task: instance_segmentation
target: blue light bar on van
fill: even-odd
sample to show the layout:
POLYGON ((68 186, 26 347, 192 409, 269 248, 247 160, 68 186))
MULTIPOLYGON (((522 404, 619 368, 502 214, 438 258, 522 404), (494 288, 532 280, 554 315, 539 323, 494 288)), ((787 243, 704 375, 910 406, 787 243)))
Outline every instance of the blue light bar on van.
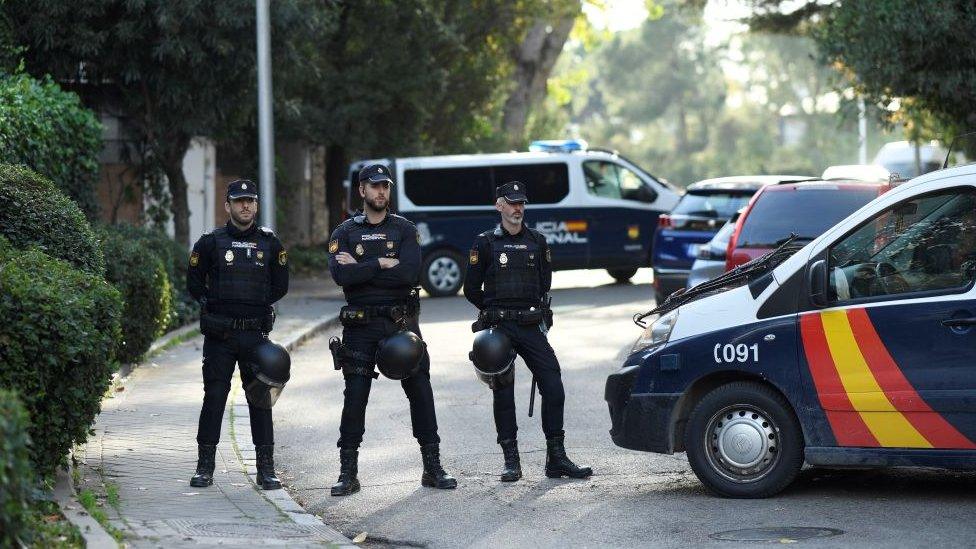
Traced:
POLYGON ((541 140, 530 142, 529 149, 530 152, 568 152, 583 151, 587 150, 588 146, 587 141, 580 139, 569 139, 567 140, 541 140))

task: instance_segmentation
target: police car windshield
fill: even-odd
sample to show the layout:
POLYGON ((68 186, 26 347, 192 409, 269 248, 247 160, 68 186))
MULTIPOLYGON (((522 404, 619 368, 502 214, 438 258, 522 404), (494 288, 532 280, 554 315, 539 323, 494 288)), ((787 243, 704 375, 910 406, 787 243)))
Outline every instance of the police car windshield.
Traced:
POLYGON ((748 203, 753 193, 733 193, 726 191, 688 191, 681 199, 672 212, 672 214, 714 218, 729 218, 748 203))
POLYGON ((766 192, 758 198, 743 224, 737 247, 742 248, 774 248, 792 233, 798 235, 798 240, 811 240, 878 196, 876 186, 868 186, 863 189, 815 189, 766 192))

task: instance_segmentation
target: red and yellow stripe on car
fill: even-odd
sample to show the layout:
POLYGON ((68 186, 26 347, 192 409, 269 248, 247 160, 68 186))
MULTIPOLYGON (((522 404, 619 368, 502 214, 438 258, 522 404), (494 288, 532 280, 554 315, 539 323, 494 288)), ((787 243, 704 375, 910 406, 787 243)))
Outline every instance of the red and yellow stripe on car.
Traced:
POLYGON ((804 351, 819 399, 838 444, 842 446, 951 449, 956 448, 976 448, 975 444, 962 434, 924 401, 908 380, 883 343, 864 308, 854 308, 801 315, 800 328, 804 351))

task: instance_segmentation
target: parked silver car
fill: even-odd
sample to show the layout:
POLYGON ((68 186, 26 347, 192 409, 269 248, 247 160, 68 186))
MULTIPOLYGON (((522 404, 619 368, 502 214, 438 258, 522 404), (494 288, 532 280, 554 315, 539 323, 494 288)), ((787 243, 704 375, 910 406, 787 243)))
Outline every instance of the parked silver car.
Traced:
POLYGON ((724 224, 708 243, 700 247, 688 277, 686 287, 690 288, 719 276, 725 272, 727 247, 734 230, 735 224, 741 211, 724 224))

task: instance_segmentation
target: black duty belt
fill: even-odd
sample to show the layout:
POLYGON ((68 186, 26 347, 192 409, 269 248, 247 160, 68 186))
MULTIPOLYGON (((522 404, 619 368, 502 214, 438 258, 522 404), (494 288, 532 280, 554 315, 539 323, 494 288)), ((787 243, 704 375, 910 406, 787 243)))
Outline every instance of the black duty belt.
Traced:
POLYGON ((265 317, 249 318, 234 318, 211 314, 205 314, 201 316, 201 331, 228 331, 232 330, 243 331, 269 331, 273 322, 273 316, 269 315, 265 317))
POLYGON ((490 323, 502 321, 515 321, 522 324, 534 324, 543 321, 543 309, 538 307, 534 307, 530 309, 512 309, 490 308, 484 309, 479 316, 484 320, 490 323))
POLYGON ((340 319, 344 325, 355 324, 364 324, 369 322, 371 318, 382 317, 398 322, 403 319, 415 316, 419 313, 419 308, 415 305, 408 303, 403 304, 385 305, 347 305, 343 307, 340 312, 340 319))

